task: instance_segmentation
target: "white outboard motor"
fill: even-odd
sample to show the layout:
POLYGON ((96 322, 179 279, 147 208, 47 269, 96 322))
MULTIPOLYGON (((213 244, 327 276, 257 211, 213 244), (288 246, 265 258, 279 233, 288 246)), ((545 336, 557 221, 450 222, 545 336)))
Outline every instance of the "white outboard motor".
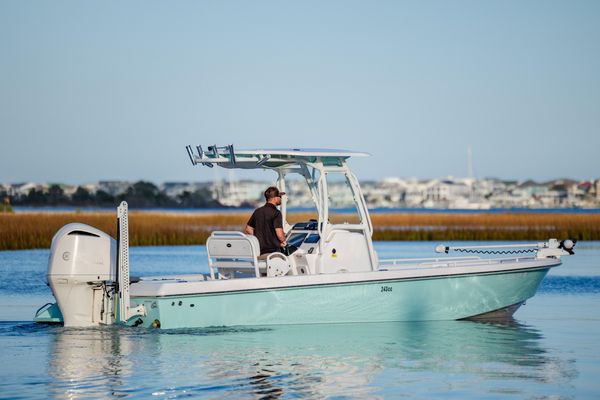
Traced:
POLYGON ((51 252, 48 265, 47 279, 62 314, 65 327, 83 327, 104 324, 111 324, 115 322, 115 310, 114 305, 116 282, 116 259, 117 245, 115 240, 107 234, 91 226, 79 223, 70 223, 61 228, 52 239, 51 252))

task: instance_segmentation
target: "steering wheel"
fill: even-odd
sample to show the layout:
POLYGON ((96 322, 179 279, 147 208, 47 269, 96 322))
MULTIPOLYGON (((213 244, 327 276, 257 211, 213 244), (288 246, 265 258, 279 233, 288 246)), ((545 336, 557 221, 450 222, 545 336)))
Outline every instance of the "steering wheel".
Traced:
POLYGON ((282 253, 286 255, 286 256, 290 256, 292 254, 297 250, 298 250, 298 247, 293 245, 288 244, 282 248, 282 253))

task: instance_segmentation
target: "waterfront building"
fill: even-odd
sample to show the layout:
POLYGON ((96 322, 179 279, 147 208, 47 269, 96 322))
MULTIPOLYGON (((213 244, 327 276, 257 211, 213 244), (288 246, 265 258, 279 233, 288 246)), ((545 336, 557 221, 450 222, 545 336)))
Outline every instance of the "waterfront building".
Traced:
MULTIPOLYGON (((530 180, 521 182, 500 180, 495 178, 481 179, 448 177, 439 179, 421 180, 410 178, 389 177, 378 181, 367 181, 362 183, 364 196, 369 208, 439 208, 462 209, 517 208, 547 208, 576 207, 587 208, 600 206, 600 180, 578 182, 573 180, 562 179, 541 183, 530 180)), ((193 193, 202 190, 214 203, 229 207, 256 207, 264 202, 263 193, 266 187, 272 185, 273 181, 238 180, 233 177, 229 179, 200 182, 166 182, 158 186, 158 190, 168 198, 176 200, 186 192, 193 193)), ((92 196, 102 191, 113 197, 125 194, 132 184, 126 181, 101 181, 79 185, 58 185, 64 196, 69 200, 82 187, 92 196)), ((11 184, 0 184, 0 195, 27 201, 31 193, 37 196, 50 194, 50 185, 31 182, 11 184)), ((295 208, 314 208, 311 194, 302 182, 290 180, 286 187, 288 207, 295 208)), ((352 207, 353 201, 352 193, 344 189, 343 182, 335 182, 330 183, 331 205, 336 208, 352 207)))
POLYGON ((130 186, 130 183, 126 181, 99 181, 98 183, 97 190, 100 191, 100 190, 112 196, 117 196, 125 193, 130 186))

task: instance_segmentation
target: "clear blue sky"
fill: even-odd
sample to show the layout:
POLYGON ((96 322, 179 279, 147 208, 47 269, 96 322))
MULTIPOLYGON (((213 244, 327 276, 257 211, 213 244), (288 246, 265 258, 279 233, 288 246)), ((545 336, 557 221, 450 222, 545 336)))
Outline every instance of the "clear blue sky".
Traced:
POLYGON ((0 182, 41 181, 79 183, 110 179, 165 181, 210 180, 214 174, 206 168, 192 167, 184 149, 186 144, 233 144, 240 148, 267 147, 331 147, 367 151, 376 156, 351 162, 359 178, 463 176, 467 175, 466 148, 471 144, 476 176, 542 180, 559 177, 600 178, 600 1, 212 1, 174 2, 0 1, 0 182))

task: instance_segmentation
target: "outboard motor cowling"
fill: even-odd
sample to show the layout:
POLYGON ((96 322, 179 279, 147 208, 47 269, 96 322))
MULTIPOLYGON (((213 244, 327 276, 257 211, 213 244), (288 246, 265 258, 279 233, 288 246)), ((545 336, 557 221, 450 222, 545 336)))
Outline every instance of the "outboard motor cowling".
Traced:
POLYGON ((66 225, 59 230, 52 239, 51 252, 48 265, 47 279, 63 316, 64 326, 77 327, 92 326, 102 324, 112 324, 115 318, 114 313, 114 299, 116 275, 116 254, 117 248, 116 241, 107 234, 91 226, 79 223, 72 223, 66 225))

